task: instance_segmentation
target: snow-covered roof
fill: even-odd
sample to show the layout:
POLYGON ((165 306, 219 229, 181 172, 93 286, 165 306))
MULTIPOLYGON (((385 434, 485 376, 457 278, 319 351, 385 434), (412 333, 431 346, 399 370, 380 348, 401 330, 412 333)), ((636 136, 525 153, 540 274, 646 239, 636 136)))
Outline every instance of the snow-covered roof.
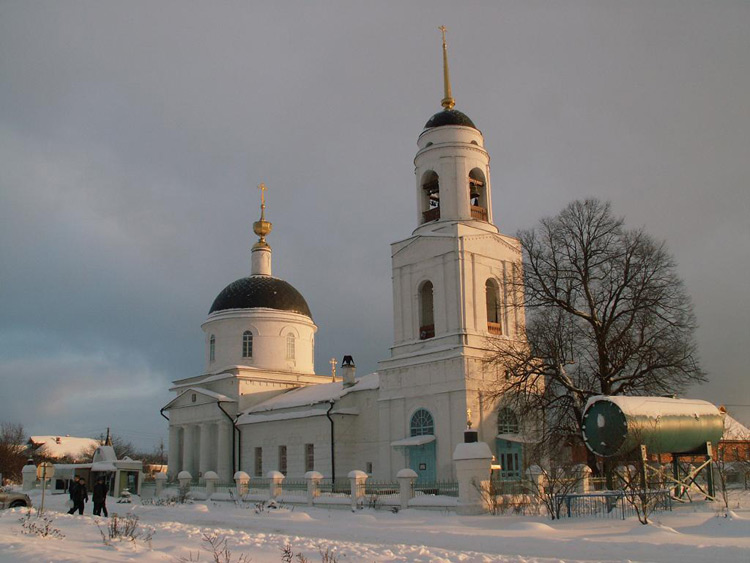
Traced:
POLYGON ((44 436, 31 436, 30 441, 36 446, 41 446, 45 454, 53 458, 60 458, 64 457, 79 458, 100 445, 99 441, 94 439, 66 436, 50 435, 44 436))
MULTIPOLYGON (((320 416, 324 416, 328 413, 328 409, 324 407, 319 407, 302 411, 292 410, 267 411, 262 414, 244 414, 239 417, 237 423, 240 424, 251 424, 283 420, 288 420, 320 416)), ((335 415, 359 415, 358 409, 333 409, 330 414, 335 415)))
POLYGON ((585 413, 593 403, 600 401, 608 401, 616 405, 626 415, 651 417, 656 418, 660 416, 681 415, 688 413, 695 416, 715 416, 721 414, 718 408, 710 402, 696 399, 680 399, 660 397, 630 396, 600 396, 592 396, 588 401, 584 410, 585 413))
POLYGON ((113 447, 105 445, 103 446, 99 446, 94 453, 92 461, 93 463, 104 462, 113 462, 117 460, 117 458, 113 447))
POLYGON ((375 372, 357 379, 355 384, 350 387, 344 387, 343 382, 339 381, 323 384, 310 385, 292 390, 267 400, 252 407, 242 414, 248 414, 259 413, 268 411, 327 403, 331 400, 336 401, 350 393, 378 389, 379 385, 379 375, 375 372))
POLYGON ((188 383, 176 385, 170 388, 170 391, 175 390, 181 389, 194 386, 199 384, 203 384, 211 382, 218 381, 236 377, 231 373, 226 372, 214 375, 210 375, 200 379, 197 379, 188 383))
POLYGON ((170 407, 188 392, 192 392, 199 393, 222 402, 237 402, 236 400, 228 396, 205 389, 204 388, 191 386, 180 392, 178 396, 173 399, 162 408, 166 409, 170 407))
POLYGON ((750 430, 748 428, 728 414, 726 414, 724 421, 724 429, 723 440, 750 440, 750 430))

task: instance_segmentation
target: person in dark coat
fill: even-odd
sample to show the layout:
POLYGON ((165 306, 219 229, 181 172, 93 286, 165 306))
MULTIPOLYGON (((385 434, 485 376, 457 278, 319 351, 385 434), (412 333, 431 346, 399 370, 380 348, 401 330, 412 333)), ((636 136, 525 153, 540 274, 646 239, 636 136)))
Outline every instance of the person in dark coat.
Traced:
POLYGON ((88 492, 86 486, 85 479, 81 478, 78 483, 71 492, 71 497, 73 501, 73 507, 69 510, 68 514, 74 514, 77 509, 82 516, 84 509, 84 503, 88 501, 88 492))
POLYGON ((93 488, 92 501, 93 499, 93 514, 99 516, 103 513, 105 517, 108 517, 108 512, 106 506, 106 499, 108 492, 108 488, 103 477, 99 477, 93 488))
POLYGON ((70 481, 68 485, 69 496, 71 501, 74 501, 75 493, 75 491, 79 483, 80 478, 78 475, 74 476, 74 480, 70 481))

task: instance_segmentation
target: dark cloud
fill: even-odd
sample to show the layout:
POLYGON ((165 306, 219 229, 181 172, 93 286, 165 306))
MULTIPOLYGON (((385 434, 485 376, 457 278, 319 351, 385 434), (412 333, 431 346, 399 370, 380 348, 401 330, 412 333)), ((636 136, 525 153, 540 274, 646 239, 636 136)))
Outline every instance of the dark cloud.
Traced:
MULTIPOLYGON (((317 367, 326 373, 330 356, 353 355, 362 374, 387 355, 392 336, 389 244, 410 234, 416 222, 413 164, 417 135, 442 98, 438 24, 448 25, 452 76, 458 105, 482 128, 492 160, 494 216, 502 231, 512 234, 577 198, 591 195, 613 200, 615 211, 667 242, 677 258, 699 315, 701 354, 712 381, 692 394, 718 402, 750 405, 750 385, 742 358, 748 343, 750 318, 745 281, 750 273, 750 196, 747 189, 750 73, 750 6, 744 2, 671 2, 502 2, 490 5, 423 2, 405 4, 289 3, 267 6, 242 3, 3 3, 0 13, 0 412, 36 432, 90 433, 110 424, 147 446, 166 431, 157 409, 169 399, 168 381, 201 372, 203 359, 201 324, 215 295, 228 283, 249 272, 252 221, 257 217, 256 183, 266 181, 275 273, 293 283, 307 298, 318 326, 317 367), (34 409, 21 408, 11 396, 33 397, 34 409)), ((750 423, 750 408, 735 412, 750 423)))

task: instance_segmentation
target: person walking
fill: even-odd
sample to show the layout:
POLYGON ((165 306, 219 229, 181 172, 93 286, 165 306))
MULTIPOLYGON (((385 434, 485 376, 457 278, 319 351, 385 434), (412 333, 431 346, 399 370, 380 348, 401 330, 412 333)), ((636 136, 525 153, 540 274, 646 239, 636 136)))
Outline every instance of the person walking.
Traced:
POLYGON ((108 517, 108 512, 106 506, 106 499, 108 492, 108 488, 103 477, 99 477, 93 488, 92 501, 93 499, 93 514, 99 516, 103 513, 104 517, 108 517))
POLYGON ((68 489, 70 501, 69 505, 72 509, 75 503, 74 499, 75 495, 75 491, 78 485, 80 478, 78 475, 75 475, 73 479, 68 482, 68 489))
POLYGON ((77 509, 82 516, 84 509, 84 503, 88 501, 88 492, 86 486, 85 479, 81 478, 80 479, 77 484, 71 492, 71 498, 73 501, 73 507, 69 510, 68 514, 74 514, 77 509))

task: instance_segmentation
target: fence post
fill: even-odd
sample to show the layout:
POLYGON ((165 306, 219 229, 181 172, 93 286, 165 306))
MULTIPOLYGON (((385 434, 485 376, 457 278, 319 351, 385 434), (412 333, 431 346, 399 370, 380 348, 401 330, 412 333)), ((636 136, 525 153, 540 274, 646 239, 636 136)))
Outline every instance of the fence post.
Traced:
POLYGON ((189 490, 192 479, 192 475, 187 471, 180 471, 177 477, 179 483, 180 489, 185 491, 189 490))
POLYGON ((400 505, 401 509, 406 509, 410 500, 414 498, 414 484, 418 476, 414 470, 407 468, 398 471, 396 476, 399 482, 400 498, 400 505))
POLYGON ((206 498, 208 501, 215 492, 216 484, 219 478, 217 473, 213 471, 207 471, 203 476, 205 482, 206 488, 206 498))
POLYGON ((323 475, 316 471, 308 471, 304 476, 307 482, 307 502, 308 506, 313 506, 315 499, 320 495, 319 484, 323 477, 323 475))
POLYGON ((249 487, 250 477, 245 471, 239 471, 234 474, 233 478, 235 482, 236 486, 237 495, 239 499, 240 499, 249 492, 249 487))
POLYGON ((585 493, 590 492, 590 480, 592 472, 591 468, 585 464, 579 464, 575 469, 576 471, 576 475, 579 481, 578 486, 578 492, 585 493))
POLYGON ((285 478, 284 474, 276 470, 272 470, 267 473, 267 477, 269 480, 269 500, 274 500, 281 496, 282 492, 282 483, 285 478))
POLYGON ((22 486, 22 490, 27 491, 33 489, 36 479, 36 466, 32 464, 23 466, 22 472, 23 480, 22 486))
POLYGON ((167 479, 167 474, 160 472, 155 474, 154 478, 155 482, 155 498, 159 498, 163 491, 164 485, 167 479))
POLYGON ((348 473, 348 477, 350 481, 351 493, 351 503, 352 511, 356 510, 360 500, 364 498, 365 494, 365 483, 368 477, 367 473, 359 470, 354 470, 348 473))
POLYGON ((527 479, 534 484, 535 494, 540 496, 544 494, 545 488, 546 480, 543 469, 538 465, 532 465, 527 468, 526 473, 527 479))
POLYGON ((481 514, 488 511, 488 501, 484 496, 489 489, 492 455, 488 445, 483 442, 464 442, 456 445, 453 455, 453 460, 455 464, 459 488, 459 499, 456 511, 460 514, 481 514))

